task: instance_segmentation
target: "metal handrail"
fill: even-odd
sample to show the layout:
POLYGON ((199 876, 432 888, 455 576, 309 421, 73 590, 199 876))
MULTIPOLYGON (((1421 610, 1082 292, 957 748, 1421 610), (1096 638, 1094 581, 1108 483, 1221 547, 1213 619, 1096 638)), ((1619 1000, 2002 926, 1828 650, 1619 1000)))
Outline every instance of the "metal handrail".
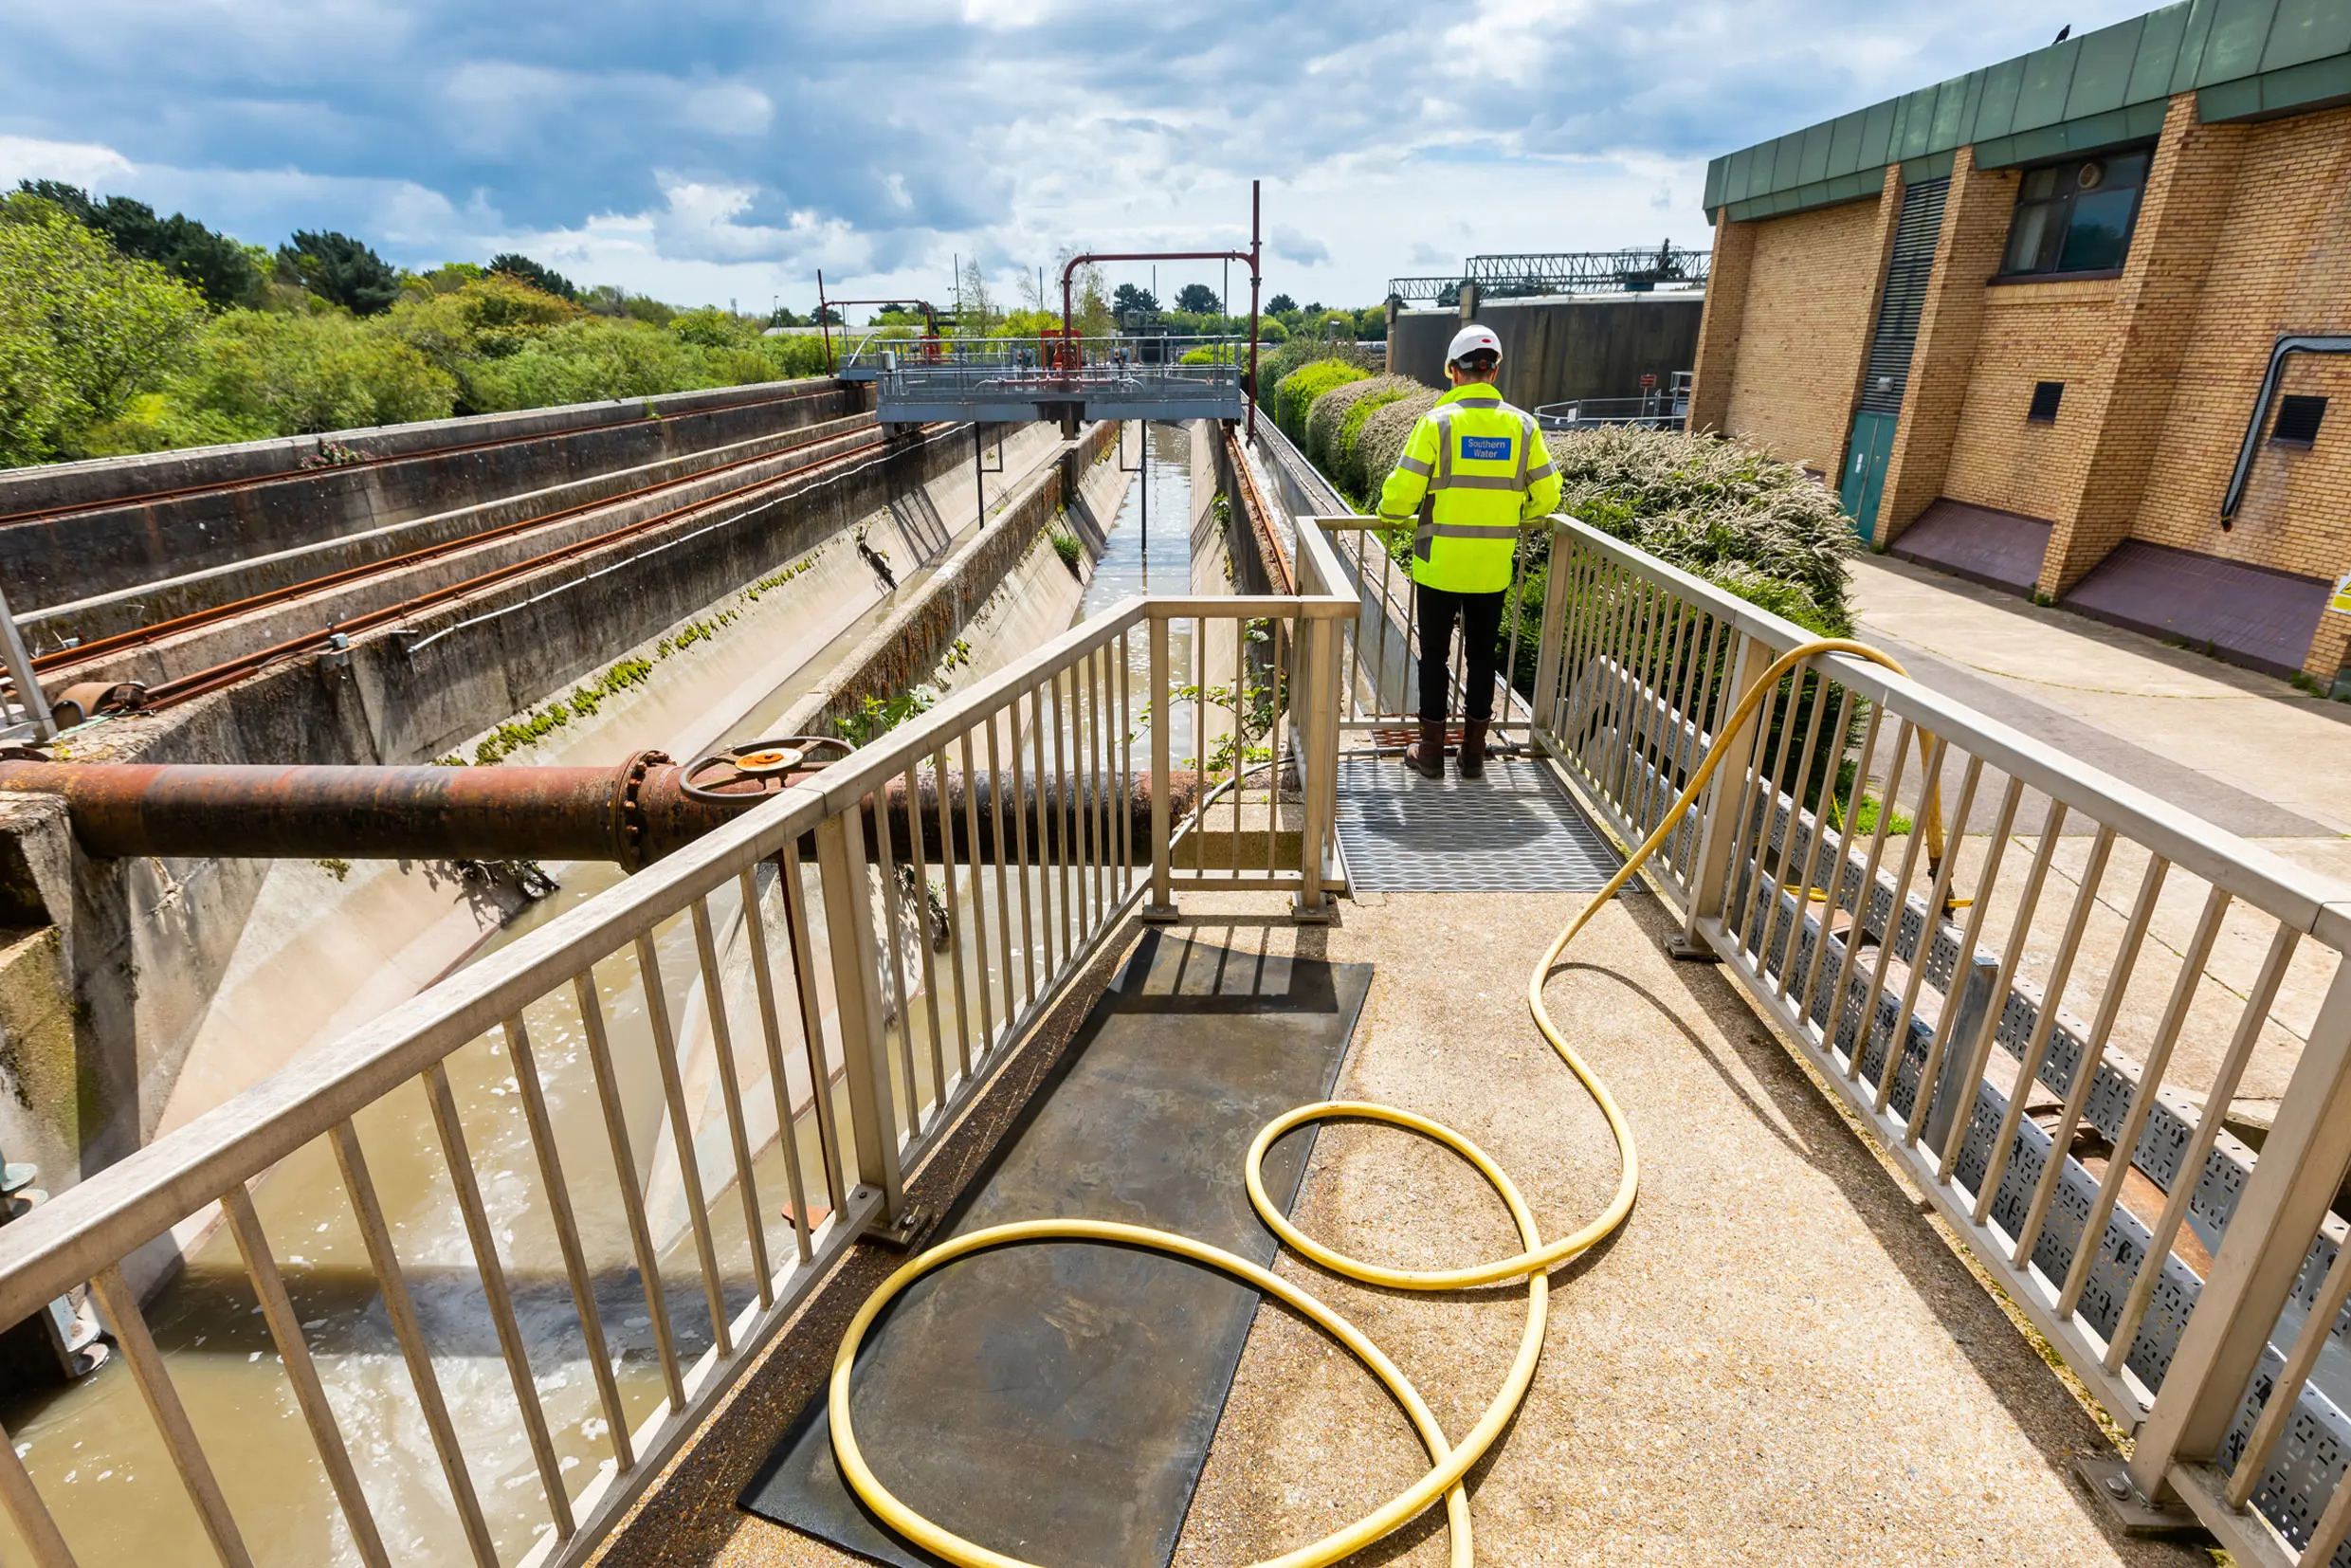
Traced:
MULTIPOLYGON (((318 1141, 330 1145, 448 1483, 447 1502, 478 1561, 494 1563, 519 1493, 478 1482, 447 1418, 435 1360, 352 1119, 410 1083, 426 1085, 453 1193, 504 1354, 551 1530, 521 1560, 570 1565, 585 1559, 861 1232, 906 1223, 905 1177, 1141 901, 1168 909, 1185 890, 1286 889, 1318 919, 1333 887, 1339 622, 1358 613, 1355 598, 1327 593, 1285 596, 1131 598, 1097 615, 777 796, 0 1228, 0 1321, 14 1322, 90 1280, 217 1557, 246 1561, 236 1521, 122 1265, 142 1248, 217 1206, 233 1231, 351 1535, 370 1563, 389 1560, 247 1184, 318 1141), (572 1493, 550 1425, 444 1063, 488 1034, 511 1055, 540 1178, 524 1201, 555 1226, 605 1419, 604 1456, 572 1493), (603 1114, 629 1234, 598 1238, 643 1275, 666 1397, 632 1431, 612 1379, 569 1180, 557 1159, 528 1014, 568 997, 578 1010, 603 1114), (611 1060, 639 1049, 660 1068, 712 1342, 690 1366, 674 1341, 611 1060), (656 957, 656 937, 680 919, 690 921, 732 1156, 703 1179, 681 1080, 682 1025, 656 957), (777 1133, 797 1152, 813 1130, 823 1192, 805 1191, 799 1159, 786 1158, 787 1207, 759 1204, 733 1037, 766 1052, 777 1133), (756 1298, 736 1311, 713 1245, 709 1210, 731 1191, 740 1197, 756 1298), (633 956, 647 1038, 610 1039, 594 968, 633 956), (758 999, 750 1016, 728 996, 712 899, 736 894, 758 999), (1176 723, 1188 722, 1194 769, 1229 735, 1231 777, 1216 796, 1195 789, 1181 823, 1173 811, 1176 723), (949 944, 904 952, 900 866, 916 887, 939 876, 949 944), (1176 867, 1170 843, 1216 830, 1230 804, 1230 862, 1176 867), (1293 764, 1298 785, 1286 807, 1278 767, 1259 786, 1246 749, 1257 740, 1293 764), (791 1104, 786 1058, 805 1056, 808 1106, 791 1104), (1298 821, 1298 860, 1281 863, 1277 827, 1286 811, 1298 821), (904 832, 873 805, 902 785, 904 832), (1149 682, 1135 691, 1136 632, 1151 644, 1149 682), (1142 792, 1151 796, 1148 842, 1131 832, 1142 792), (1211 647, 1232 649, 1231 673, 1219 687, 1211 647), (902 1004, 926 994, 927 1037, 902 1004), (1170 657, 1179 629, 1193 657, 1188 668, 1170 657), (955 768, 987 788, 945 789, 955 768)), ((0 1499, 41 1568, 75 1560, 42 1490, 0 1432, 0 1499)), ((360 1398, 401 1398, 371 1383, 360 1398)))
POLYGON ((1703 746, 1730 746, 1733 759, 1667 836, 1649 880, 1681 918, 1685 945, 1716 957, 1879 1140, 2117 1422, 2137 1433, 2125 1489, 2183 1498, 2241 1559, 2318 1568, 2351 1529, 2351 1487, 2305 1471, 2308 1444, 2285 1445, 2289 1411, 2341 1445, 2351 1438, 2351 1391, 2316 1389, 2320 1347, 2351 1334, 2351 1232, 2329 1213, 2351 1143, 2351 890, 1885 667, 1841 655, 1814 656, 1737 734, 1717 735, 1717 721, 1772 661, 1814 634, 1578 520, 1554 520, 1540 662, 1531 695, 1537 740, 1595 812, 1629 843, 1659 832, 1703 746), (2334 965, 2258 1155, 2220 1127, 2298 948, 2334 965), (2163 889, 2200 885, 2204 908, 2178 980, 2150 981, 2137 963, 2163 889), (2144 861, 2121 942, 2093 977, 2084 937, 2116 856, 2144 861), (2087 856, 2071 897, 2044 901, 2067 824, 2087 826, 2087 856), (2171 1249, 2192 1209, 2218 1238, 2201 1279, 2171 1249), (2206 974, 2223 921, 2260 961, 2251 976, 2206 974), (2126 1153, 2096 1176, 2070 1155, 2077 1131, 2092 1128, 2126 1153), (2115 1035, 2126 998, 2146 993, 2155 1031, 2129 1050, 2115 1035), (2065 1102, 2052 1128, 2026 1118, 2019 1085, 2037 1080, 2065 1102), (2225 1039, 2195 1033, 2195 999, 2206 994, 2236 1013, 2225 1039), (2133 1168, 2166 1194, 2161 1214, 2131 1212, 2122 1198, 2133 1168), (2181 1088, 2171 1060, 2183 1043, 2218 1056, 2181 1088), (2308 1313, 2291 1346, 2269 1341, 2290 1298, 2308 1313), (2316 1520, 2285 1511, 2284 1498, 2333 1492, 2316 1520), (2097 1022, 2085 1024, 2064 1010, 2072 994, 2097 995, 2097 1022), (2041 806, 2038 830, 2015 830, 2027 793, 2041 806), (1852 780, 1837 812, 1826 804, 1840 775, 1852 780))

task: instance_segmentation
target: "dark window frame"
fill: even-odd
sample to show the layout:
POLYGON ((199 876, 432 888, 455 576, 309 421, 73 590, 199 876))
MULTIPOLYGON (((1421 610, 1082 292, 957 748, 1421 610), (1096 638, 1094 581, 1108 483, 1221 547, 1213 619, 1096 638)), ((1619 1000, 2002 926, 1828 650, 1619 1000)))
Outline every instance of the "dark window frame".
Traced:
POLYGON ((2074 280, 2119 276, 2129 254, 2152 166, 2155 144, 2148 141, 2028 166, 2022 172, 2000 262, 1992 283, 2012 283, 2074 280), (2076 205, 2086 197, 2127 190, 2130 195, 2129 210, 2121 227, 2120 242, 2111 257, 2098 257, 2093 264, 2064 265, 2076 205), (2108 171, 2117 160, 2139 159, 2133 184, 2120 185, 2110 173, 2087 189, 2079 184, 2083 169, 2093 164, 2108 171), (2027 223, 2033 223, 2034 247, 2033 264, 2016 265, 2012 254, 2027 223), (2050 173, 2050 191, 2035 195, 2035 175, 2050 173))
POLYGON ((2308 450, 2314 447, 2316 436, 2322 427, 2329 399, 2323 394, 2282 394, 2268 440, 2269 445, 2293 449, 2308 450), (2305 414, 2307 418, 2307 434, 2288 433, 2290 419, 2295 431, 2302 429, 2301 417, 2305 414))
POLYGON ((2033 424, 2054 425, 2058 418, 2065 383, 2061 381, 2035 381, 2025 421, 2033 424), (2043 393, 2048 392, 2045 412, 2043 393))

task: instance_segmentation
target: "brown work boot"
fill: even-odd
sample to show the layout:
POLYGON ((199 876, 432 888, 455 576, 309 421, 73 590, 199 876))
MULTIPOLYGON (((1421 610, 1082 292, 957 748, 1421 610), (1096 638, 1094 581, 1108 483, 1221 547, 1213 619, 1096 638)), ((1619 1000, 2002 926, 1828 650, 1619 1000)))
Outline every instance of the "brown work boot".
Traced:
POLYGON ((1404 758, 1407 767, 1430 779, 1441 779, 1444 772, 1443 763, 1445 749, 1445 726, 1443 720, 1421 721, 1419 738, 1408 747, 1404 758))
POLYGON ((1457 757, 1457 769, 1460 777, 1466 780, 1482 779, 1486 757, 1485 741, 1489 720, 1467 719, 1464 724, 1463 736, 1457 757))

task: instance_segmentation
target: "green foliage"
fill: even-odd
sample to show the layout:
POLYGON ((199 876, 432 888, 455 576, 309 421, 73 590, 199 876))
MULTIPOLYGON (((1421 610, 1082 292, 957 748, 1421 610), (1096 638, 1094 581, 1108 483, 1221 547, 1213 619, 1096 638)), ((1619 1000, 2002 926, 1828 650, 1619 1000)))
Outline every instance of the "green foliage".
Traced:
MULTIPOLYGON (((1307 438, 1307 422, 1313 403, 1324 393, 1346 383, 1365 379, 1369 373, 1344 359, 1319 359, 1285 372, 1274 387, 1273 411, 1278 425, 1302 446, 1307 438)), ((1271 367, 1261 363, 1260 385, 1265 386, 1271 375, 1271 367)), ((1271 357, 1278 362, 1284 356, 1278 355, 1271 357)))
POLYGON ((1382 404, 1366 418, 1349 451, 1349 464, 1360 486, 1354 492, 1366 503, 1363 510, 1371 510, 1380 488, 1403 453, 1412 428, 1420 417, 1433 408, 1441 394, 1433 389, 1416 385, 1395 399, 1382 404))
POLYGON ((394 269, 363 242, 336 231, 296 231, 290 244, 281 246, 277 254, 277 270, 311 294, 360 316, 376 315, 389 308, 400 293, 399 278, 394 269))
MULTIPOLYGON (((1316 398, 1307 416, 1306 454, 1349 488, 1361 489, 1359 477, 1349 476, 1348 443, 1361 428, 1362 419, 1355 416, 1366 401, 1394 401, 1417 389, 1418 384, 1406 377, 1376 375, 1330 389, 1316 398)), ((1371 410, 1364 410, 1362 417, 1367 418, 1371 410)))
POLYGON ((272 257, 176 214, 167 220, 124 196, 95 200, 81 188, 41 181, 0 198, 0 465, 148 450, 826 374, 826 346, 815 337, 762 336, 759 321, 711 309, 685 312, 607 284, 587 290, 519 253, 402 275, 358 239, 334 232, 299 232, 272 257))
POLYGON ((526 256, 516 253, 503 253, 493 258, 488 264, 489 274, 510 277, 538 291, 569 301, 576 300, 577 292, 573 283, 559 274, 526 256))
POLYGON ((1048 536, 1052 549, 1066 566, 1074 573, 1079 572, 1084 554, 1083 543, 1073 531, 1057 523, 1048 532, 1048 536))
POLYGON ((183 362, 206 315, 201 295, 151 262, 130 258, 51 202, 20 193, 0 200, 0 464, 24 464, 89 453, 88 433, 121 415, 132 400, 183 362))
POLYGON ((1265 308, 1267 314, 1275 316, 1284 316, 1297 311, 1299 307, 1294 299, 1285 293, 1278 293, 1267 302, 1265 308))
POLYGON ((683 342, 708 348, 731 348, 743 346, 755 337, 756 332, 716 307, 703 307, 675 317, 669 323, 669 330, 683 342))
POLYGON ((1113 311, 1123 317, 1127 311, 1158 312, 1161 307, 1158 299, 1149 290, 1130 283, 1121 283, 1114 291, 1111 304, 1113 311))
POLYGON ((1563 480, 1562 510, 1822 635, 1849 635, 1852 629, 1847 561, 1859 551, 1856 537, 1833 496, 1797 467, 1732 440, 1621 427, 1547 438, 1563 480))
POLYGON ((259 303, 264 294, 264 274, 246 246, 180 213, 162 219, 146 204, 118 194, 95 201, 86 191, 57 180, 20 181, 20 190, 51 202, 68 215, 105 237, 125 256, 155 263, 168 273, 200 291, 210 304, 220 308, 259 303))
POLYGON ((192 363, 167 384, 157 398, 103 432, 107 450, 149 450, 198 441, 256 439, 275 434, 306 434, 447 417, 455 406, 459 383, 452 374, 380 321, 362 321, 339 312, 301 317, 238 310, 209 322, 195 346, 192 363))
POLYGON ((1201 282, 1185 284, 1177 295, 1174 305, 1177 311, 1200 314, 1214 314, 1223 311, 1223 303, 1215 290, 1201 282))
POLYGON ((926 684, 919 684, 906 691, 885 698, 868 696, 862 700, 852 714, 835 720, 836 732, 856 746, 863 746, 912 718, 929 710, 941 699, 936 689, 926 684))

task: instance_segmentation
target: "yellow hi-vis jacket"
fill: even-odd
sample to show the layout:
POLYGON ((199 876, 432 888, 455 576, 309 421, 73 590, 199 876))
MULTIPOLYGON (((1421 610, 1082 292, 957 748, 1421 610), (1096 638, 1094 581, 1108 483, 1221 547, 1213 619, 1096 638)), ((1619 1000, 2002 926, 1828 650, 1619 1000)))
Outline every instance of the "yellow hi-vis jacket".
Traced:
POLYGON ((1411 574, 1421 586, 1460 593, 1501 592, 1510 583, 1516 540, 1522 522, 1556 510, 1562 484, 1533 417, 1502 400, 1491 384, 1468 383, 1449 391, 1414 427, 1395 468, 1385 481, 1377 513, 1382 521, 1398 526, 1416 521, 1411 574))

